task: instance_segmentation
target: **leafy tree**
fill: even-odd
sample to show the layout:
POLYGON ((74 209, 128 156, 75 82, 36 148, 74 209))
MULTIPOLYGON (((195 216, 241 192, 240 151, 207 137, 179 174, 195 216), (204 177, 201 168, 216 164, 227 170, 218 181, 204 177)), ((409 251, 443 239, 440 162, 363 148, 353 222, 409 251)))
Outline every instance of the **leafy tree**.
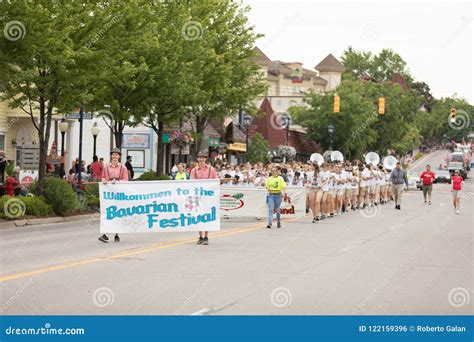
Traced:
POLYGON ((7 32, 0 37, 0 82, 4 85, 0 100, 7 101, 12 108, 18 108, 29 115, 38 134, 39 156, 39 194, 43 194, 46 169, 46 159, 53 112, 56 108, 66 110, 77 107, 80 102, 90 99, 87 86, 98 73, 101 63, 86 46, 88 38, 93 35, 101 23, 97 16, 91 15, 97 8, 90 2, 84 2, 79 5, 75 2, 45 2, 40 5, 24 1, 15 2, 3 1, 0 5, 0 26, 7 32))
POLYGON ((270 158, 268 154, 268 143, 263 136, 263 135, 258 132, 256 132, 252 139, 251 144, 249 144, 248 157, 248 161, 253 164, 260 162, 269 162, 270 158))
POLYGON ((264 91, 264 84, 259 74, 257 65, 251 61, 252 51, 257 36, 248 25, 245 13, 249 10, 229 1, 206 0, 198 2, 164 2, 160 4, 166 14, 159 25, 158 41, 154 50, 151 65, 155 77, 150 93, 149 105, 150 109, 146 124, 153 128, 159 137, 157 174, 161 172, 162 148, 161 137, 165 126, 176 122, 181 116, 190 121, 195 140, 194 154, 200 150, 203 131, 211 120, 218 120, 235 111, 240 107, 246 108, 252 100, 264 91))
POLYGON ((253 50, 256 40, 260 35, 255 34, 252 27, 248 24, 247 14, 249 7, 241 8, 239 4, 229 1, 209 0, 200 2, 198 6, 191 7, 189 12, 190 18, 198 17, 203 29, 203 37, 198 42, 197 48, 204 62, 195 72, 200 86, 190 99, 189 107, 190 111, 190 119, 197 138, 194 145, 195 153, 201 149, 201 138, 204 130, 211 120, 221 120, 226 116, 236 113, 240 109, 252 112, 254 108, 252 101, 265 92, 265 83, 259 71, 259 67, 250 59, 255 55, 253 50))
POLYGON ((159 17, 159 13, 152 11, 148 1, 132 1, 130 2, 110 2, 102 4, 100 11, 95 13, 106 23, 102 30, 101 35, 88 42, 87 47, 101 57, 103 63, 108 66, 101 71, 100 77, 93 85, 94 99, 90 105, 103 117, 115 138, 115 146, 121 148, 123 132, 126 126, 134 126, 140 123, 142 118, 147 112, 146 99, 149 95, 147 84, 150 80, 150 68, 146 57, 155 36, 155 22, 153 18, 159 17))
POLYGON ((331 123, 335 128, 333 139, 333 148, 342 152, 346 158, 350 158, 361 157, 369 145, 373 143, 376 139, 376 135, 374 131, 369 128, 374 120, 374 114, 373 101, 366 99, 364 84, 366 87, 369 83, 362 81, 345 81, 336 90, 341 99, 341 109, 340 113, 333 113, 333 102, 334 92, 324 94, 312 93, 306 100, 309 108, 301 107, 297 109, 293 106, 289 111, 295 121, 308 129, 308 136, 321 143, 326 150, 329 145, 329 137, 327 128, 331 123))
POLYGON ((378 82, 391 80, 394 73, 398 73, 402 75, 409 84, 412 79, 411 75, 406 66, 406 63, 400 55, 390 49, 384 49, 377 55, 370 52, 360 51, 355 50, 351 47, 348 47, 344 52, 341 58, 343 64, 345 68, 343 75, 343 79, 357 79, 362 78, 378 82))
POLYGON ((339 85, 335 91, 341 99, 341 106, 340 113, 333 113, 333 99, 334 93, 320 94, 311 94, 307 101, 309 108, 289 109, 296 122, 308 128, 308 134, 327 148, 329 144, 328 125, 332 124, 335 128, 333 140, 333 148, 342 152, 348 159, 361 158, 367 151, 374 151, 383 156, 387 154, 387 150, 394 149, 394 142, 402 142, 396 149, 401 155, 416 146, 417 141, 412 140, 414 132, 419 139, 418 128, 412 123, 418 112, 418 105, 419 99, 409 92, 404 92, 399 85, 388 82, 380 83, 358 80, 346 80, 339 85), (385 99, 385 115, 379 115, 377 111, 378 100, 382 95, 385 99))
POLYGON ((422 97, 423 101, 420 105, 423 105, 427 112, 431 112, 435 102, 436 101, 434 97, 431 93, 430 87, 425 82, 421 81, 422 82, 413 82, 411 86, 411 89, 418 95, 422 97))

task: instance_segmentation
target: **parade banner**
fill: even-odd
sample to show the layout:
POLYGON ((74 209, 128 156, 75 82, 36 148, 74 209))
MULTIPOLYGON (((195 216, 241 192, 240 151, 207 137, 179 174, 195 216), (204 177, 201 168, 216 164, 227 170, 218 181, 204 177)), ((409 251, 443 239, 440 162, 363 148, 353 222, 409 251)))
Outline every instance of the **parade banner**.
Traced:
POLYGON ((219 208, 220 186, 219 180, 201 180, 177 181, 149 181, 100 184, 99 190, 101 211, 100 228, 101 233, 144 233, 167 232, 202 231, 220 231, 220 217, 219 208))
MULTIPOLYGON (((263 188, 241 187, 221 187, 220 207, 222 216, 231 217, 247 217, 266 218, 268 213, 268 208, 266 202, 267 190, 263 188)), ((282 200, 281 211, 282 218, 298 218, 306 216, 306 189, 303 187, 286 187, 287 196, 282 200)))

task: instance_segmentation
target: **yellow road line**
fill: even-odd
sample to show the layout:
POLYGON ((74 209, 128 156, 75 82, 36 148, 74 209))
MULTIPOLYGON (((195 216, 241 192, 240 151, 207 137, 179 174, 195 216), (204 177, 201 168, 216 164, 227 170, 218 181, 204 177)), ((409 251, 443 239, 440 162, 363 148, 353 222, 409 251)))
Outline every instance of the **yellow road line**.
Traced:
MULTIPOLYGON (((130 251, 121 252, 107 256, 90 258, 73 262, 65 263, 59 265, 48 267, 39 268, 31 271, 7 275, 0 277, 0 283, 12 280, 45 273, 68 268, 104 261, 108 260, 112 260, 125 257, 152 252, 158 250, 182 245, 186 244, 195 243, 196 239, 194 238, 187 238, 185 239, 177 240, 166 243, 158 243, 143 247, 130 251)), ((212 234, 212 238, 215 238, 228 236, 256 230, 260 229, 266 225, 266 223, 259 223, 228 231, 212 234)), ((281 221, 289 222, 299 220, 299 218, 287 219, 281 221)))

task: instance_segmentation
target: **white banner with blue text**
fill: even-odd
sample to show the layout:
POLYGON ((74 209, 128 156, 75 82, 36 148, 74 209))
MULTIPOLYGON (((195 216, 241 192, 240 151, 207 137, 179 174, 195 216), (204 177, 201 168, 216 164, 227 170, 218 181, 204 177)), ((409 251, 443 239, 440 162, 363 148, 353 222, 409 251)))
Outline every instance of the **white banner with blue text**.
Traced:
POLYGON ((220 231, 220 215, 219 211, 220 189, 220 180, 201 180, 173 181, 141 181, 109 183, 105 185, 101 183, 99 188, 101 213, 100 226, 100 233, 137 233, 168 232, 201 231, 220 231))

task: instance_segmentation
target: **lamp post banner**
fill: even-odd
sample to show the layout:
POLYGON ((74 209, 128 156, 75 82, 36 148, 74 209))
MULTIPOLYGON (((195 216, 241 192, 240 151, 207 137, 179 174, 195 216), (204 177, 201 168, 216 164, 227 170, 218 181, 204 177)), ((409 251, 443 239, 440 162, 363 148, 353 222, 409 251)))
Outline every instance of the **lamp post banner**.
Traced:
POLYGON ((220 181, 215 179, 209 180, 202 180, 174 181, 159 181, 127 182, 113 184, 109 183, 105 185, 101 183, 99 187, 100 203, 100 233, 144 233, 167 232, 204 231, 220 231, 219 201, 220 197, 220 181))

